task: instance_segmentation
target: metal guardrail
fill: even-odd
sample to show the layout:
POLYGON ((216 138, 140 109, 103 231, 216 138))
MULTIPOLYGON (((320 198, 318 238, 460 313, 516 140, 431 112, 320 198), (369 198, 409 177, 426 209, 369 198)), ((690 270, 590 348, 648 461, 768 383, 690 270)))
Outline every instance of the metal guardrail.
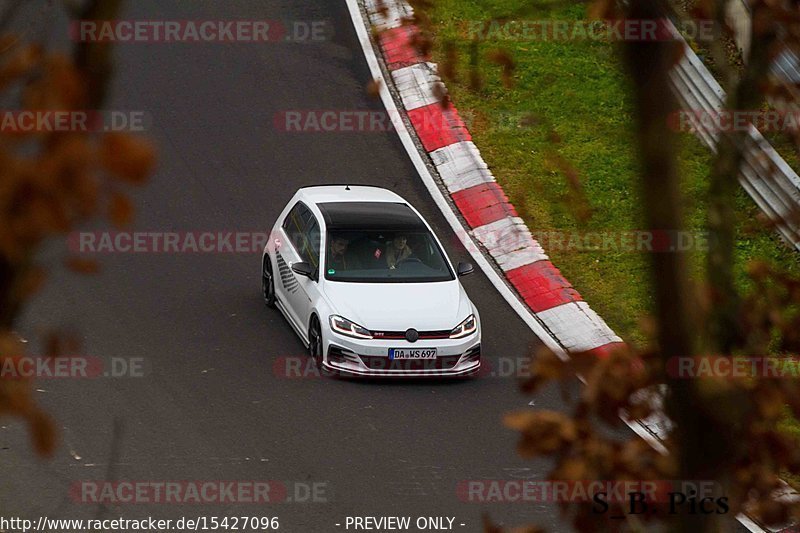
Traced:
MULTIPOLYGON (((739 178, 740 183, 759 207, 775 225, 781 236, 791 245, 800 251, 800 178, 752 124, 745 139, 744 156, 739 178)), ((688 111, 715 114, 721 110, 726 96, 724 91, 692 49, 687 44, 685 55, 670 73, 672 87, 682 107, 688 111)), ((701 121, 695 121, 695 134, 715 153, 719 132, 704 127, 701 121)))

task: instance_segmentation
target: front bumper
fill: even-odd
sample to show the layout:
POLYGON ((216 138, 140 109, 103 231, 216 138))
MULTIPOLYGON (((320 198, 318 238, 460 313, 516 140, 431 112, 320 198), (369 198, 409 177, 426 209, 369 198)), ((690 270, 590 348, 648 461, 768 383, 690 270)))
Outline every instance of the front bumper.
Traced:
POLYGON ((410 343, 404 340, 382 340, 374 339, 361 341, 338 335, 332 335, 333 338, 326 342, 325 351, 326 355, 323 366, 326 371, 334 375, 376 377, 468 376, 479 371, 481 365, 480 342, 480 334, 476 333, 462 339, 442 339, 420 340, 414 343, 410 343), (389 348, 437 348, 437 359, 407 359, 391 361, 388 357, 389 348))

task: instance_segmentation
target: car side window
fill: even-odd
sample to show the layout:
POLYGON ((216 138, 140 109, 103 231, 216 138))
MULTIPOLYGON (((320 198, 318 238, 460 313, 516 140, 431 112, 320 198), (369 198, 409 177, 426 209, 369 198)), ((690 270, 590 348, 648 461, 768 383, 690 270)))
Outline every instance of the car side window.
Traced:
POLYGON ((319 226, 312 212, 302 203, 298 202, 291 210, 284 221, 283 227, 290 241, 298 253, 302 261, 307 262, 316 268, 319 264, 320 248, 320 231, 319 226))
POLYGON ((319 264, 320 256, 320 228, 315 218, 313 216, 309 222, 307 230, 304 232, 306 237, 307 245, 307 250, 308 256, 303 259, 316 268, 319 264))
POLYGON ((307 207, 299 201, 290 211, 284 221, 282 226, 290 241, 298 251, 300 250, 301 236, 303 230, 311 214, 307 207))

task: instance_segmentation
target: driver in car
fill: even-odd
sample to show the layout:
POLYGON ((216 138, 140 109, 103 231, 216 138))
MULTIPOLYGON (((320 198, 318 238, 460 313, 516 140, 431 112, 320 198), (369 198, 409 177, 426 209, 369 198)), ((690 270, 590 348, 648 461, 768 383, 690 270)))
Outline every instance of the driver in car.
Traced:
POLYGON ((328 254, 327 263, 327 269, 342 270, 346 270, 348 264, 347 251, 349 243, 348 239, 338 236, 331 238, 328 254))
POLYGON ((412 255, 412 251, 407 242, 407 236, 402 234, 397 234, 389 244, 387 248, 386 258, 388 267, 390 269, 395 269, 397 265, 412 255))

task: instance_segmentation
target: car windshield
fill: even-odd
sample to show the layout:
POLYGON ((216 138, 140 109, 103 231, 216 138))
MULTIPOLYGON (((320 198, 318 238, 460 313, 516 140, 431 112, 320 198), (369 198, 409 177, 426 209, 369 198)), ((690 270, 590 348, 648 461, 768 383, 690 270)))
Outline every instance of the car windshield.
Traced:
POLYGON ((342 231, 332 230, 328 232, 325 259, 325 277, 329 280, 337 281, 382 283, 389 282, 424 282, 449 281, 455 278, 440 248, 430 232, 416 229, 409 231, 382 231, 374 230, 352 231, 342 231))

